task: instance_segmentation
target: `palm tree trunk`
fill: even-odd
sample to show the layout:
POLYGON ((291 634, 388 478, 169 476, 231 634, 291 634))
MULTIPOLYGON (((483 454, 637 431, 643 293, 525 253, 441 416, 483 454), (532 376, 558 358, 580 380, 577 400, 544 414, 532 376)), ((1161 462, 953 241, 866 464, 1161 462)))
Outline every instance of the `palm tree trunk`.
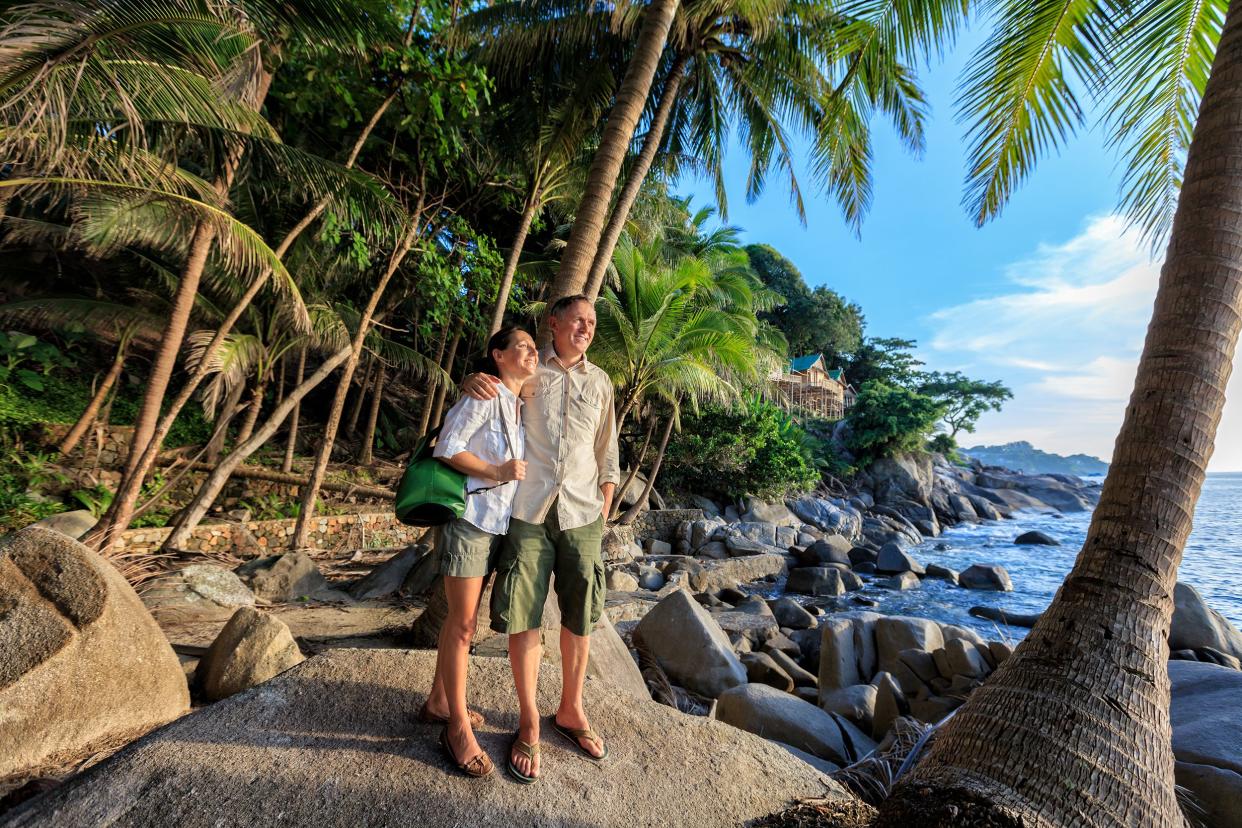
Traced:
MULTIPOLYGON (((281 470, 285 473, 291 472, 295 453, 298 435, 301 399, 295 402, 290 419, 290 424, 286 441, 285 452, 281 470)), ((302 384, 304 375, 307 350, 305 345, 299 349, 299 355, 294 384, 296 388, 302 384)))
MULTIPOLYGON (((997 811, 1017 816, 1028 826, 1184 826, 1175 795, 1169 717, 1168 636, 1173 608, 1172 591, 1215 439, 1242 322, 1242 169, 1242 5, 1235 1, 1229 9, 1188 154, 1183 186, 1134 388, 1116 442, 1110 468, 1082 550, 1049 608, 1018 648, 940 731, 929 752, 884 810, 881 824, 896 825, 917 803, 942 796, 957 807, 968 794, 988 799, 997 811)), ((930 826, 950 823, 943 818, 918 822, 930 826)))
MULTIPOLYGON (((437 428, 440 424, 448 388, 448 382, 442 382, 436 389, 434 406, 431 412, 429 428, 437 428)), ((446 356, 443 368, 446 374, 451 374, 461 336, 461 328, 455 331, 446 356)))
POLYGON ((359 419, 369 390, 373 382, 376 368, 375 360, 371 359, 367 361, 366 370, 362 379, 347 422, 345 432, 349 437, 355 436, 359 419))
POLYGON ((531 225, 541 206, 542 194, 537 182, 529 195, 521 217, 520 224, 505 262, 505 266, 498 292, 488 336, 496 333, 502 325, 518 263, 531 225))
POLYGON ((122 372, 127 353, 128 343, 127 338, 122 338, 111 366, 79 419, 62 440, 58 450, 62 457, 67 457, 77 446, 95 421, 104 401, 120 376, 122 372))
MULTIPOLYGON (((424 398, 418 432, 419 440, 428 433, 429 429, 431 411, 435 406, 435 397, 441 381, 437 381, 436 385, 427 389, 424 398)), ((448 325, 442 331, 435 361, 436 365, 441 365, 445 351, 448 337, 448 329, 452 324, 448 325)))
MULTIPOLYGON (((137 461, 123 474, 111 507, 82 541, 105 555, 110 553, 114 536, 128 527, 141 488, 154 464, 164 440, 179 414, 208 374, 207 366, 237 321, 270 278, 272 271, 267 269, 254 279, 223 321, 205 350, 199 368, 195 370, 164 414, 137 461)), ((274 252, 277 259, 282 260, 295 241, 327 208, 330 199, 325 198, 319 202, 291 228, 274 252)), ((399 89, 393 91, 380 105, 355 142, 344 166, 351 169, 374 128, 398 94, 399 89)), ((260 89, 264 98, 272 77, 265 73, 265 80, 260 89)), ((135 449, 131 447, 129 458, 135 457, 135 449)))
POLYGON ((359 463, 363 465, 370 465, 373 460, 373 447, 386 375, 386 365, 380 363, 375 379, 365 432, 363 437, 359 463))
MULTIPOLYGON (((622 500, 636 476, 641 465, 645 460, 654 431, 656 421, 653 417, 648 426, 643 443, 640 451, 634 460, 632 466, 625 479, 615 493, 612 508, 613 513, 608 519, 614 519, 619 514, 622 500)), ((618 426, 618 434, 620 431, 620 426, 618 426)))
POLYGON ((391 256, 384 273, 359 318, 358 327, 352 341, 351 354, 344 364, 342 377, 338 384, 317 456, 310 475, 310 481, 303 492, 301 508, 290 547, 295 550, 307 548, 310 523, 314 516, 314 506, 318 491, 325 474, 345 404, 345 399, 376 309, 388 284, 420 234, 424 196, 420 189, 418 205, 412 213, 409 226, 391 256))
POLYGON ((300 382, 273 411, 265 423, 247 439, 239 442, 230 454, 217 464, 201 485, 194 497, 182 512, 178 523, 163 545, 167 549, 183 549, 192 531, 201 521, 237 467, 256 450, 263 446, 278 429, 284 420, 298 405, 303 397, 318 385, 349 357, 351 350, 347 347, 340 350, 325 362, 309 377, 300 382))
POLYGON ((618 521, 619 525, 627 525, 633 522, 646 507, 654 487, 655 481, 659 472, 673 428, 675 420, 675 412, 671 412, 665 427, 658 450, 657 456, 641 495, 632 506, 628 508, 618 521))
POLYGON ((223 428, 217 428, 206 446, 205 462, 214 464, 219 458, 227 440, 228 430, 227 423, 234 417, 245 388, 244 384, 240 383, 229 392, 216 417, 216 422, 226 424, 223 428))
POLYGON ((616 245, 628 219, 630 212, 662 142, 674 106, 676 102, 689 58, 689 54, 679 53, 674 60, 640 152, 635 160, 600 241, 587 279, 585 293, 593 301, 597 298, 609 263, 616 245))
POLYGON ((263 404, 269 379, 269 374, 266 368, 261 368, 262 373, 256 384, 248 410, 237 435, 236 442, 241 443, 246 441, 252 434, 263 404))
POLYGON ((668 32, 678 7, 678 0, 651 0, 644 13, 644 19, 636 46, 604 129, 604 133, 589 170, 587 183, 576 213, 570 237, 547 300, 550 304, 561 297, 582 292, 599 244, 601 232, 613 192, 637 124, 645 107, 651 85, 667 40, 668 32))

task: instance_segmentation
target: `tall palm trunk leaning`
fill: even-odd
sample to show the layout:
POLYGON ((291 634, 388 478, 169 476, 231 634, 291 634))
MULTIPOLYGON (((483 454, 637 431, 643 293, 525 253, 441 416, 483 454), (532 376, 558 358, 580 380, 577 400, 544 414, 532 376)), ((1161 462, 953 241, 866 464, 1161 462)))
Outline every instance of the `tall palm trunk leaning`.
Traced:
POLYGON ((632 505, 622 514, 618 521, 619 525, 627 525, 633 522, 646 507, 654 487, 674 426, 676 418, 676 411, 670 412, 658 449, 657 455, 642 492, 632 505))
POLYGON ((122 334, 112 364, 79 419, 65 436, 58 447, 59 454, 66 457, 74 450, 95 422, 103 404, 122 373, 133 331, 132 326, 122 334))
MULTIPOLYGON (((656 421, 653 417, 648 425, 642 446, 624 480, 615 492, 612 509, 613 513, 608 519, 613 520, 617 517, 620 511, 622 501, 636 477, 641 466, 645 461, 646 457, 654 431, 656 421)), ((616 429, 620 434, 620 423, 616 429)))
MULTIPOLYGON (((443 378, 436 378, 436 385, 427 388, 425 392, 418 431, 418 435, 420 439, 427 434, 430 428, 431 413, 435 405, 435 398, 443 378)), ((441 366, 448 341, 448 329, 452 326, 451 322, 442 329, 434 363, 441 366)))
POLYGON ((348 436, 354 436, 369 390, 374 378, 376 369, 376 363, 374 359, 367 360, 366 370, 362 379, 359 384, 358 393, 351 408, 345 431, 348 436))
POLYGON ((260 448, 272 437, 289 414, 296 409, 303 397, 312 390, 349 357, 351 349, 346 347, 339 350, 325 361, 315 372, 298 384, 272 412, 267 421, 244 441, 239 440, 237 445, 229 455, 219 462, 207 477, 191 501, 182 512, 174 530, 165 541, 164 549, 184 549, 192 531, 197 527, 233 473, 242 462, 260 448))
POLYGON ((531 226, 535 217, 542 205, 542 190, 540 185, 536 182, 527 198, 516 234, 506 259, 503 274, 498 290, 497 297, 488 336, 497 332, 502 325, 519 259, 531 226))
MULTIPOLYGON (((444 381, 439 384, 435 392, 434 403, 431 409, 428 427, 433 430, 440 425, 448 389, 448 382, 444 381)), ((451 374, 455 361, 462 334, 460 327, 454 333, 443 362, 442 367, 446 375, 451 374)))
MULTIPOLYGON (((206 348, 197 368, 192 373, 162 417, 144 449, 138 452, 140 458, 131 465, 130 460, 134 457, 135 447, 131 446, 129 458, 111 506, 92 531, 83 540, 104 554, 108 553, 118 533, 128 528, 141 487, 155 462, 164 440, 181 411, 210 372, 209 368, 215 354, 225 341, 237 321, 266 284, 273 272, 266 268, 250 285, 224 319, 206 348)), ((316 203, 288 232, 274 252, 276 259, 282 260, 297 239, 327 208, 331 200, 325 197, 316 203)), ((344 165, 345 169, 353 168, 362 149, 382 117, 398 95, 399 86, 381 103, 356 140, 344 165)), ((262 90, 264 98, 271 79, 268 75, 262 90)), ((297 419, 296 413, 292 427, 296 434, 297 419)), ((286 462, 291 468, 292 456, 286 462)))
POLYGON ((344 409, 347 394, 377 307, 390 281, 419 237, 423 221, 424 195, 420 187, 419 201, 408 221, 408 226, 390 257, 384 272, 359 318, 358 328, 353 337, 350 354, 344 364, 308 483, 302 494, 301 508, 291 541, 291 548, 296 550, 308 548, 310 523, 314 516, 314 506, 318 491, 325 475, 344 409))
POLYGON ((604 230, 589 271, 584 292, 593 301, 597 298, 609 263, 630 213, 661 144, 684 77, 689 55, 685 53, 679 53, 674 59, 642 147, 632 166, 625 184, 617 199, 607 225, 604 230))
POLYGON ((381 362, 377 371, 371 396, 371 400, 358 463, 369 466, 373 461, 373 448, 386 376, 386 366, 381 362))
POLYGON ((922 825, 950 825, 947 807, 980 797, 1028 826, 1150 826, 1176 828, 1186 825, 1175 795, 1169 719, 1168 636, 1173 609, 1172 592, 1220 419, 1242 320, 1242 112, 1242 2, 1228 11, 1188 154, 1183 185, 1136 380, 1099 501, 1079 557, 1047 611, 1016 651, 944 726, 925 757, 887 803, 877 824, 896 825, 940 793, 945 811, 922 825))
POLYGON ((604 129, 602 138, 591 165, 583 195, 576 212, 572 230, 554 281, 546 299, 550 303, 561 297, 582 292, 598 248, 606 216, 618 178, 636 127, 641 116, 678 6, 678 0, 652 0, 645 10, 637 43, 604 129))
MULTIPOLYGON (((291 472, 296 449, 296 445, 298 437, 300 413, 300 400, 296 400, 290 416, 290 423, 286 439, 285 451, 282 463, 281 471, 287 473, 291 472)), ((300 386, 304 378, 307 348, 304 344, 299 350, 298 362, 295 375, 294 386, 300 386)))

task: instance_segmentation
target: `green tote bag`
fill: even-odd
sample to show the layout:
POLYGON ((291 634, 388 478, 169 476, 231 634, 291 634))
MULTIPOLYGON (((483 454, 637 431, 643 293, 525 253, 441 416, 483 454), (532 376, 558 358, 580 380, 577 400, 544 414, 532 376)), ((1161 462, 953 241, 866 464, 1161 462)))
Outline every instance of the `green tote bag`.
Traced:
MULTIPOLYGON (((397 519, 407 525, 425 527, 438 526, 462 517, 466 503, 466 497, 495 487, 484 487, 466 492, 467 477, 433 456, 434 445, 441 429, 435 428, 414 449, 410 462, 397 488, 394 509, 397 519)), ((512 456, 513 450, 506 426, 504 430, 505 444, 512 456)), ((499 404, 497 400, 497 416, 500 416, 499 404)))

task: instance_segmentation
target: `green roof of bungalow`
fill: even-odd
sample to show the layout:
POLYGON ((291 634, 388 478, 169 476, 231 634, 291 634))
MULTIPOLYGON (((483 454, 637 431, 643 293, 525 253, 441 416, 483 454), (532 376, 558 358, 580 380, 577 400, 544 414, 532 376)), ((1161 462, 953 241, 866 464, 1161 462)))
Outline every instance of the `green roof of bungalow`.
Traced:
POLYGON ((829 377, 836 381, 841 382, 843 378, 843 370, 839 368, 837 369, 832 369, 828 371, 829 377))
POLYGON ((823 358, 821 354, 816 353, 792 358, 790 361, 790 372, 803 372, 808 370, 818 361, 823 358))

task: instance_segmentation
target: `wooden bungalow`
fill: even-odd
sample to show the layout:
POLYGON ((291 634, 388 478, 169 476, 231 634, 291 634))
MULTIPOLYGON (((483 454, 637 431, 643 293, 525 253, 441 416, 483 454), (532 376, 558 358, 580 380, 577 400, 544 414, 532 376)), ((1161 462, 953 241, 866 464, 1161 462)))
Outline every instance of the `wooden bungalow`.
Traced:
POLYGON ((783 370, 770 378, 780 391, 779 396, 787 410, 796 417, 814 417, 831 420, 840 420, 855 401, 855 391, 845 378, 842 368, 828 369, 821 353, 792 358, 783 370))

